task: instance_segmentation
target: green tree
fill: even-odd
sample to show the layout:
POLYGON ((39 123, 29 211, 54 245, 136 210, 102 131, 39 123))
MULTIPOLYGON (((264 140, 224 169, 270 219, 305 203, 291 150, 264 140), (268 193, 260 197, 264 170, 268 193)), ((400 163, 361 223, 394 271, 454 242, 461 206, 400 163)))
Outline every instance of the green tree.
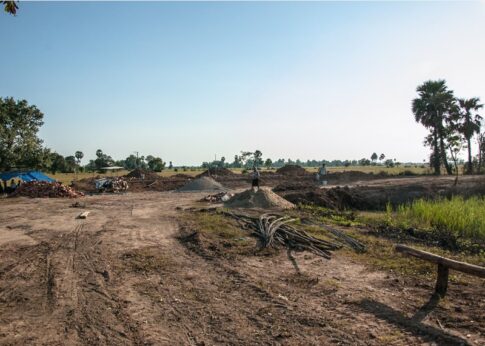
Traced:
POLYGON ((67 171, 67 167, 65 159, 63 156, 55 152, 54 152, 50 154, 50 162, 51 160, 50 169, 51 173, 56 174, 54 173, 60 172, 64 173, 67 171))
POLYGON ((80 151, 76 151, 74 157, 75 155, 76 161, 76 162, 79 166, 81 163, 81 161, 84 156, 83 152, 80 151))
POLYGON ((469 99, 458 99, 458 106, 457 119, 459 123, 458 126, 458 130, 463 136, 466 141, 467 145, 468 155, 468 159, 466 171, 467 174, 473 174, 471 146, 471 140, 474 135, 480 133, 481 123, 482 118, 477 112, 484 106, 478 102, 480 102, 480 98, 471 98, 469 99))
POLYGON ((415 98, 412 103, 412 111, 415 117, 415 120, 430 130, 431 134, 430 141, 426 141, 432 148, 432 163, 435 174, 439 175, 440 171, 441 161, 444 165, 448 174, 452 174, 451 168, 447 161, 445 139, 446 141, 446 121, 449 120, 450 114, 454 110, 455 99, 452 91, 447 88, 445 80, 440 80, 434 81, 430 80, 425 82, 417 87, 418 98, 415 98))
POLYGON ((160 172, 164 169, 166 164, 162 159, 158 157, 154 157, 150 155, 148 156, 147 157, 147 162, 149 169, 156 172, 160 172))
POLYGON ((9 170, 15 167, 32 168, 42 168, 46 157, 46 152, 42 146, 42 142, 37 136, 39 129, 43 124, 43 114, 36 106, 28 104, 26 100, 15 100, 11 98, 0 98, 0 170, 9 170))
POLYGON ((383 161, 385 159, 385 155, 386 154, 382 153, 381 154, 379 157, 379 161, 383 161))
POLYGON ((391 168, 395 166, 393 165, 395 165, 393 160, 391 159, 387 159, 384 163, 386 167, 391 168))
POLYGON ((376 163, 374 162, 377 161, 378 157, 377 153, 374 152, 371 156, 371 158, 372 162, 376 163))
POLYGON ((272 166, 272 160, 269 158, 267 158, 264 164, 267 169, 269 170, 272 166))
POLYGON ((101 171, 103 167, 108 167, 113 165, 114 164, 114 160, 108 155, 104 154, 102 150, 98 149, 96 152, 96 157, 97 157, 94 161, 94 165, 96 170, 101 171))
POLYGON ((12 15, 16 15, 18 8, 16 1, 1 1, 2 5, 4 5, 4 11, 12 15))
POLYGON ((254 155, 253 153, 254 161, 254 165, 257 166, 261 166, 263 165, 262 152, 259 150, 255 150, 254 155))

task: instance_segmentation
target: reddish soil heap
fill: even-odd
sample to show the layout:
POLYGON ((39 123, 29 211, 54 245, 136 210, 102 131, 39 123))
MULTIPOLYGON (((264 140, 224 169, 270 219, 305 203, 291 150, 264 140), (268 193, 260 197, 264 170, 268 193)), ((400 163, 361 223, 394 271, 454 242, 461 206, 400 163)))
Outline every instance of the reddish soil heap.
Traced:
POLYGON ((306 175, 310 174, 310 173, 300 166, 296 165, 287 165, 285 166, 280 168, 275 172, 278 174, 285 175, 298 176, 302 175, 306 175))
POLYGON ((157 179, 160 177, 154 172, 153 172, 138 168, 137 168, 124 176, 127 178, 133 178, 142 179, 140 178, 149 179, 157 179))
POLYGON ((61 197, 74 198, 84 196, 84 194, 76 191, 72 188, 57 182, 32 181, 30 182, 26 182, 20 185, 10 196, 11 197, 22 196, 34 198, 57 197, 61 197))
POLYGON ((232 176, 236 175, 235 173, 230 170, 226 168, 211 167, 211 168, 198 175, 197 176, 197 177, 210 176, 232 176))

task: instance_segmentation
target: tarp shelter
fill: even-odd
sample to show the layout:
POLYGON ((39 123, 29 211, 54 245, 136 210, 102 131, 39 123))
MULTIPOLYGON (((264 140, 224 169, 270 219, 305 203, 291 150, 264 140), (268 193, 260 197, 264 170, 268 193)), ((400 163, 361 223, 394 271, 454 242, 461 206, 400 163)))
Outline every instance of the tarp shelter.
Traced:
POLYGON ((41 172, 39 171, 10 171, 12 172, 8 172, 0 173, 0 178, 1 180, 5 180, 7 181, 13 178, 19 178, 23 181, 26 182, 35 181, 39 181, 54 182, 55 180, 47 176, 41 172))

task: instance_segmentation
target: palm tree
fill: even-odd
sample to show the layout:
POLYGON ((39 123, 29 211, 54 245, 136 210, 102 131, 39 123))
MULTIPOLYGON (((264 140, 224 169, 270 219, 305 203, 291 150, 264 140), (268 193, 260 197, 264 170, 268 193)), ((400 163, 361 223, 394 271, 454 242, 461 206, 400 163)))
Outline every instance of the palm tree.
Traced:
POLYGON ((78 165, 79 165, 81 161, 84 156, 83 152, 79 151, 76 151, 75 153, 75 157, 77 161, 78 165))
POLYGON ((1 1, 1 2, 4 6, 4 11, 13 15, 16 15, 17 9, 18 11, 18 6, 16 3, 16 1, 1 1))
POLYGON ((462 134, 465 139, 467 143, 468 153, 468 160, 466 172, 468 174, 472 174, 473 170, 472 165, 471 140, 474 134, 480 132, 481 123, 482 117, 477 113, 479 109, 483 107, 483 104, 479 104, 480 100, 479 98, 471 98, 469 99, 458 99, 458 103, 459 109, 457 113, 458 121, 460 122, 458 126, 458 131, 462 134))
POLYGON ((419 97, 414 99, 412 103, 412 110, 416 121, 422 124, 431 131, 431 137, 427 142, 432 147, 432 151, 431 159, 435 174, 440 175, 440 163, 443 162, 448 174, 452 174, 451 166, 447 162, 445 141, 446 135, 446 130, 444 123, 448 118, 452 110, 455 103, 455 99, 452 91, 447 88, 445 80, 440 80, 434 81, 430 80, 417 87, 419 97))

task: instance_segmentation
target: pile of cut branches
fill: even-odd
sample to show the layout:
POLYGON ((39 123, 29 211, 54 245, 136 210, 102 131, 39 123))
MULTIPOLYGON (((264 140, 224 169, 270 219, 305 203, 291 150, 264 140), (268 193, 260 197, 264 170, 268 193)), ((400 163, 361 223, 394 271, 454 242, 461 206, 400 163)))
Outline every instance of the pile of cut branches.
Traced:
POLYGON ((250 231, 259 239, 262 247, 275 247, 281 245, 293 250, 300 251, 308 251, 327 259, 331 259, 331 251, 341 249, 342 245, 313 237, 306 232, 293 227, 289 224, 296 220, 287 216, 283 216, 268 214, 264 214, 258 217, 254 217, 247 215, 240 215, 229 212, 222 212, 226 215, 235 219, 241 227, 250 231))

